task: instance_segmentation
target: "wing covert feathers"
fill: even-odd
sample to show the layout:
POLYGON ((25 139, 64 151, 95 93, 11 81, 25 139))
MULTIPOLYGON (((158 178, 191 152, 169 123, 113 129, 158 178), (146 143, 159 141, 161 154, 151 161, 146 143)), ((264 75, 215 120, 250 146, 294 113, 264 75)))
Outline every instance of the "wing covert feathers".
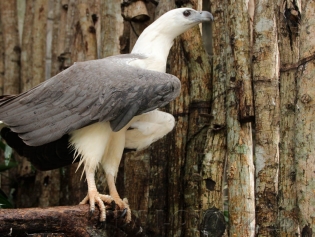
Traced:
POLYGON ((119 55, 97 60, 76 63, 72 66, 27 92, 18 95, 0 99, 0 119, 5 123, 16 133, 20 136, 27 145, 34 146, 42 145, 56 140, 70 132, 96 122, 109 121, 113 131, 118 131, 122 128, 135 116, 152 110, 165 105, 176 98, 180 91, 180 81, 176 77, 169 74, 137 68, 127 64, 142 57, 135 55, 119 55))

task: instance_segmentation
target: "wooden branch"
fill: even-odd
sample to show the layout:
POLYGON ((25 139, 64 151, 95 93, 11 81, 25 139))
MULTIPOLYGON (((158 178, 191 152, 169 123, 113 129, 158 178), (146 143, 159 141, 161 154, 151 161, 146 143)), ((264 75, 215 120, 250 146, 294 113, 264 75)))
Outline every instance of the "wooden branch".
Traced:
POLYGON ((76 206, 63 206, 44 208, 5 209, 0 209, 0 236, 25 236, 34 233, 61 233, 68 237, 105 236, 145 236, 140 225, 140 221, 133 215, 131 222, 127 224, 125 223, 124 218, 120 218, 122 211, 114 212, 107 209, 106 218, 106 223, 102 225, 99 221, 99 212, 97 208, 93 214, 90 214, 89 209, 89 205, 78 205, 76 206), (116 213, 117 218, 114 217, 116 213))

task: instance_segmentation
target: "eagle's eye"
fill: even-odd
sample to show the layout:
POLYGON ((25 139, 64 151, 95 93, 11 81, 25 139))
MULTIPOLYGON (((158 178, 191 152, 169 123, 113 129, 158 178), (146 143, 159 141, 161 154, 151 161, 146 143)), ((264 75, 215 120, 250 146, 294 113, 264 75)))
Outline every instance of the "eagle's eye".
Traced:
POLYGON ((191 14, 191 11, 189 10, 185 10, 183 13, 184 16, 187 17, 191 14))

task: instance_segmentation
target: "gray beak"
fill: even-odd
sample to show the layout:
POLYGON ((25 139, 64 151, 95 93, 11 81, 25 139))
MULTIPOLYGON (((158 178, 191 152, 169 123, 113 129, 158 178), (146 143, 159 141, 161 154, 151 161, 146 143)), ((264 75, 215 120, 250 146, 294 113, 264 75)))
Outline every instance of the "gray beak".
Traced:
POLYGON ((200 11, 199 14, 200 14, 198 18, 200 18, 200 22, 210 21, 214 21, 212 20, 214 19, 212 14, 210 12, 206 11, 200 11))

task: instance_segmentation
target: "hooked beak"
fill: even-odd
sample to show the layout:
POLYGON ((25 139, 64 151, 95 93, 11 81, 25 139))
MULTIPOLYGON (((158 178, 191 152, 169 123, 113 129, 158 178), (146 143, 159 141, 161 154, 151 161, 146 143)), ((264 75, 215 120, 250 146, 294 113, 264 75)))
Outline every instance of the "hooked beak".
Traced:
POLYGON ((214 20, 213 16, 210 12, 206 11, 200 11, 199 14, 198 18, 200 19, 197 19, 201 22, 213 21, 214 20))

